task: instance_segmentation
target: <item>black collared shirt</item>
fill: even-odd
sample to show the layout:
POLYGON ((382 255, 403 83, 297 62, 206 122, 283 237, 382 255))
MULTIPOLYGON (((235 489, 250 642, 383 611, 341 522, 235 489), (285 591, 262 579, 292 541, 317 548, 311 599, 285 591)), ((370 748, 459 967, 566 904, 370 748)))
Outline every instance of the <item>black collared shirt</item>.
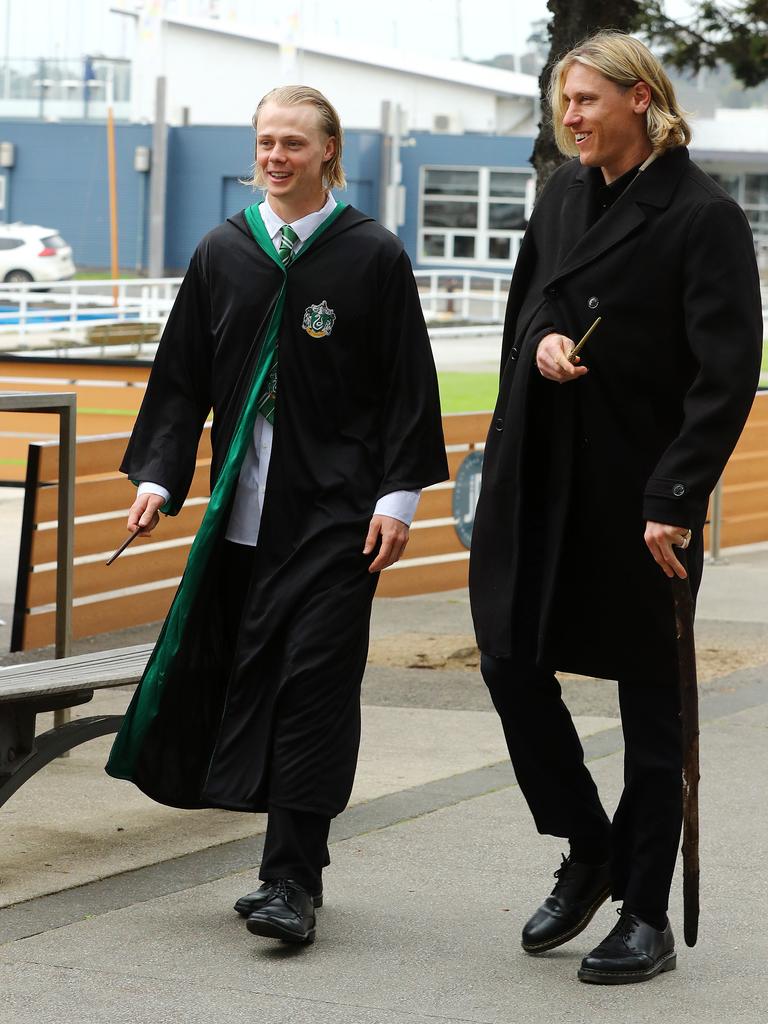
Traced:
POLYGON ((639 171, 640 163, 610 183, 606 185, 601 168, 594 168, 593 173, 596 179, 594 192, 595 198, 590 220, 593 225, 617 200, 634 179, 639 171))

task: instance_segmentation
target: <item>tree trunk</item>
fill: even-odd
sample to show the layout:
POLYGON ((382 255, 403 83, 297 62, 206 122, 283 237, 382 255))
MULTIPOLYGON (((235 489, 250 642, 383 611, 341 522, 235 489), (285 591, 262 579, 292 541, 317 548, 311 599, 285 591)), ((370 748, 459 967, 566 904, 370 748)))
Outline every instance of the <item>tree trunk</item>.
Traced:
POLYGON ((551 43, 549 57, 539 79, 541 100, 541 121, 531 160, 537 175, 537 196, 552 172, 567 159, 557 150, 551 124, 551 112, 547 97, 547 89, 552 68, 565 53, 583 39, 602 29, 612 28, 630 32, 640 14, 640 3, 636 0, 548 0, 547 6, 553 15, 548 27, 551 43))

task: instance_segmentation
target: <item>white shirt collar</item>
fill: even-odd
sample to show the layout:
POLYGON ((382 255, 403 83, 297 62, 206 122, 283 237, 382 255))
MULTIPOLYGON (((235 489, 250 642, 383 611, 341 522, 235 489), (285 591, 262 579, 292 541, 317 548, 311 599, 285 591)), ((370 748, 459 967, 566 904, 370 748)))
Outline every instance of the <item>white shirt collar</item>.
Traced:
MULTIPOLYGON (((296 233, 301 243, 305 242, 333 211, 337 204, 330 190, 325 203, 321 209, 305 216, 289 224, 296 233)), ((264 200, 259 206, 259 210, 270 237, 275 241, 282 227, 287 223, 279 217, 271 207, 267 195, 264 200)))

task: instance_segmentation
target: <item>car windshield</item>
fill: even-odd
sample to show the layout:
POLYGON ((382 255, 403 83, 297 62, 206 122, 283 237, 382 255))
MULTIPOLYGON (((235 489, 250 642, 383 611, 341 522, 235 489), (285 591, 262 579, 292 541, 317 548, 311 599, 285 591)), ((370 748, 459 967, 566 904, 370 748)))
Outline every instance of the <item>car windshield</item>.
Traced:
POLYGON ((57 249, 66 247, 66 243, 62 237, 56 233, 42 238, 41 241, 44 246, 53 249, 57 249))

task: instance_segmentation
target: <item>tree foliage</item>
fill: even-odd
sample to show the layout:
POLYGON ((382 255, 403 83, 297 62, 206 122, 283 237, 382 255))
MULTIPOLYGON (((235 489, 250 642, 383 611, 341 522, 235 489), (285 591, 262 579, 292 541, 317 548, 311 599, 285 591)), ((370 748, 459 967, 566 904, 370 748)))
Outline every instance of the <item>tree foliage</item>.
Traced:
POLYGON ((641 0, 641 10, 635 27, 646 39, 664 61, 680 70, 698 71, 702 68, 713 68, 722 63, 727 64, 736 78, 746 87, 757 86, 768 79, 768 0, 743 0, 726 4, 702 0, 692 4, 692 16, 684 21, 676 21, 665 14, 663 0, 641 0))

